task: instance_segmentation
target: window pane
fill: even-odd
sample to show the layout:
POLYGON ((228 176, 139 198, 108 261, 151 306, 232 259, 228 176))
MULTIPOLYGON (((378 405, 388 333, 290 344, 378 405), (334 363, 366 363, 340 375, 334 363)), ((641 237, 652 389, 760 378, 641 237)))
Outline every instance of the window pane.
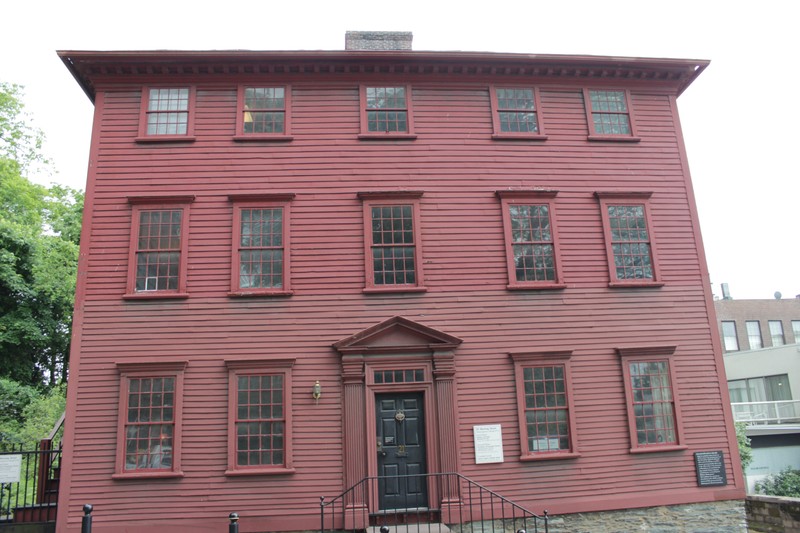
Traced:
POLYGON ((253 208, 241 209, 239 267, 239 288, 283 288, 284 253, 283 246, 283 208, 278 208, 253 208))
POLYGON ((746 321, 746 326, 748 338, 749 346, 750 349, 759 349, 763 347, 762 339, 761 335, 760 324, 758 321, 746 321))
POLYGON ((768 323, 773 347, 774 346, 781 346, 785 344, 785 339, 784 335, 782 322, 777 320, 770 320, 768 323))
POLYGON ((408 132, 408 119, 405 87, 366 87, 367 126, 369 132, 408 132))
POLYGON ((151 88, 149 94, 147 117, 147 135, 183 135, 187 133, 188 122, 189 88, 151 88))
POLYGON ((638 445, 645 445, 673 444, 677 442, 674 417, 674 408, 667 361, 650 361, 646 362, 630 362, 629 367, 631 378, 631 391, 633 395, 633 407, 638 445))
POLYGON ((609 205, 607 207, 614 260, 614 267, 617 279, 654 279, 652 257, 643 205, 609 205))
POLYGON ((523 368, 523 377, 526 425, 529 451, 533 453, 570 450, 570 442, 566 390, 564 378, 564 367, 560 365, 523 368))
POLYGON ((722 321, 722 328, 724 347, 725 351, 738 351, 739 349, 738 341, 736 333, 736 326, 734 321, 722 321))
POLYGON ((128 380, 128 404, 127 421, 125 431, 126 437, 125 470, 147 469, 168 469, 172 467, 174 395, 170 393, 164 393, 165 390, 174 390, 175 377, 165 377, 161 378, 132 378, 128 380))
POLYGON ((236 429, 237 434, 236 443, 237 465, 243 466, 254 465, 280 465, 283 460, 283 375, 275 374, 273 375, 262 375, 240 376, 237 381, 237 399, 238 403, 236 429))
POLYGON ((601 135, 631 135, 632 131, 624 91, 612 91, 590 90, 590 107, 592 114, 592 120, 595 133, 601 135))

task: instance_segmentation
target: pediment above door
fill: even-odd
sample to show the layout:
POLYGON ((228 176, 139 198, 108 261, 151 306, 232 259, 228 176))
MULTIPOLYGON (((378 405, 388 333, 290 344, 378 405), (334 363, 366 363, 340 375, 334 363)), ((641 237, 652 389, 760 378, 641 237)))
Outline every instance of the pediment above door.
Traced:
POLYGON ((334 348, 342 355, 369 354, 395 354, 399 353, 416 354, 429 354, 437 352, 454 350, 463 340, 412 320, 399 316, 395 316, 352 335, 333 344, 334 348))

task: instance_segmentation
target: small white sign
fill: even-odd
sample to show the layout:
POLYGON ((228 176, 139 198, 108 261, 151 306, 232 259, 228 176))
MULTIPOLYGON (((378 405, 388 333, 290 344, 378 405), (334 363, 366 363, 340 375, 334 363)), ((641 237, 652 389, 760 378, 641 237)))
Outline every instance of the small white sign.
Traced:
POLYGON ((504 462, 501 424, 488 425, 473 426, 475 453, 475 460, 476 464, 500 463, 504 462))
POLYGON ((0 455, 0 483, 18 483, 20 479, 22 463, 22 455, 0 455))

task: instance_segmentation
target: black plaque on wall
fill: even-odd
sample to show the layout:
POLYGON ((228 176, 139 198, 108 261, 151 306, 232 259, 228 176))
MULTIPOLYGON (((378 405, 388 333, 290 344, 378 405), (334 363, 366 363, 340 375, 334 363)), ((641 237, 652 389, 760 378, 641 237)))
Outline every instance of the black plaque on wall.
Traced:
POLYGON ((723 486, 727 484, 723 451, 707 451, 705 452, 698 452, 694 453, 694 457, 696 469, 697 482, 699 486, 723 486))

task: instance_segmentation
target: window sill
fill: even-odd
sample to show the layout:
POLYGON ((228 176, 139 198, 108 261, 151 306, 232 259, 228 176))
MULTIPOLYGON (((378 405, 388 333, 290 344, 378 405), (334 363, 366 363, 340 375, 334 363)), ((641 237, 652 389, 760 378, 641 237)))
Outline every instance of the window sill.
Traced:
POLYGON ((650 453, 669 452, 682 451, 688 449, 688 445, 655 445, 651 446, 630 449, 630 453, 635 454, 650 453))
POLYGON ((622 281, 611 281, 608 286, 612 288, 657 288, 662 287, 666 284, 662 282, 648 281, 632 281, 628 282, 622 281))
POLYGON ((494 140, 504 140, 527 141, 544 141, 548 139, 548 136, 543 134, 534 134, 512 133, 494 133, 491 138, 494 140))
POLYGON ((282 475, 293 474, 297 471, 293 468, 255 468, 251 469, 244 469, 226 470, 224 475, 231 477, 265 475, 282 475))
POLYGON ((413 140, 417 138, 417 134, 403 133, 368 133, 364 134, 359 134, 357 139, 364 140, 413 140))
POLYGON ((561 290, 567 288, 567 285, 563 283, 553 283, 549 284, 508 284, 507 287, 508 290, 520 291, 531 290, 561 290))
POLYGON ((233 137, 233 140, 237 142, 249 142, 253 141, 264 142, 291 142, 295 137, 291 135, 277 135, 255 134, 250 134, 248 135, 237 135, 233 137))
POLYGON ((147 300, 170 299, 188 299, 190 294, 182 292, 147 291, 149 292, 129 293, 123 295, 123 299, 130 300, 147 300))
POLYGON ((367 294, 378 293, 422 293, 427 292, 427 288, 423 286, 389 286, 385 287, 370 287, 364 288, 362 292, 367 294))
POLYGON ((586 138, 590 141, 595 141, 626 142, 632 142, 634 143, 642 141, 640 137, 624 135, 590 135, 586 138))
POLYGON ((190 143, 196 140, 196 136, 182 135, 153 135, 149 136, 137 137, 134 139, 136 143, 151 143, 174 142, 185 142, 190 143))
POLYGON ((228 296, 234 298, 263 297, 282 297, 289 296, 293 295, 294 291, 290 290, 282 290, 260 291, 246 291, 232 291, 228 293, 228 296))
POLYGON ((574 459, 581 457, 581 454, 576 452, 566 452, 562 453, 552 452, 547 453, 522 455, 520 457, 520 461, 526 462, 551 460, 574 459))
POLYGON ((153 471, 147 472, 141 471, 143 472, 134 472, 116 473, 112 475, 112 479, 119 480, 146 479, 160 479, 181 478, 185 477, 182 471, 153 471))

